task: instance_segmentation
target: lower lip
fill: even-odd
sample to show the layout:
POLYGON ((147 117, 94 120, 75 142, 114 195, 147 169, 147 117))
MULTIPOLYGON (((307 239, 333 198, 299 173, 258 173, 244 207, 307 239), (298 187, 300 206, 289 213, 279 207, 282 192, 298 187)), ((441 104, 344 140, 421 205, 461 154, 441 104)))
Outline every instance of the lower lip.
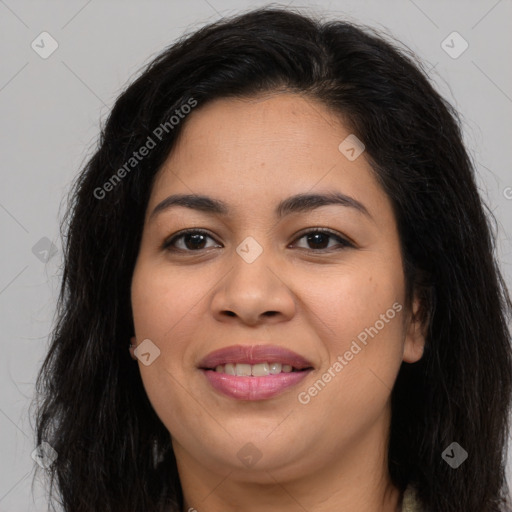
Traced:
POLYGON ((229 397, 240 400, 261 400, 271 398, 281 393, 285 390, 301 382, 312 370, 308 370, 293 372, 282 372, 278 374, 259 377, 239 377, 217 372, 213 370, 201 370, 214 389, 229 397))

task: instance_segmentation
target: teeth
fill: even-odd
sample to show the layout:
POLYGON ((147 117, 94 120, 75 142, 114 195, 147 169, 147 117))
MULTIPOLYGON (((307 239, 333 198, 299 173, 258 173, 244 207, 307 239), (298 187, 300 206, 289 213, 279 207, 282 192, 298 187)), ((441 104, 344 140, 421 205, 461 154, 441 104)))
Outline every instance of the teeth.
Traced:
POLYGON ((267 363, 259 363, 261 364, 256 364, 252 366, 252 375, 255 376, 264 376, 269 375, 270 371, 269 364, 267 363))
POLYGON ((251 365, 249 364, 243 364, 237 363, 235 367, 237 376, 251 376, 251 365))
POLYGON ((224 368, 224 373, 231 375, 236 375, 236 369, 234 364, 228 363, 230 364, 226 364, 224 368))
POLYGON ((282 368, 282 364, 280 363, 271 363, 270 366, 270 374, 276 374, 281 373, 282 368))
POLYGON ((253 365, 242 363, 237 363, 235 364, 229 363, 225 365, 219 365, 214 369, 218 373, 223 373, 235 376, 254 376, 258 377, 278 374, 282 372, 285 373, 289 373, 293 371, 293 367, 290 365, 273 362, 273 363, 264 362, 253 365))

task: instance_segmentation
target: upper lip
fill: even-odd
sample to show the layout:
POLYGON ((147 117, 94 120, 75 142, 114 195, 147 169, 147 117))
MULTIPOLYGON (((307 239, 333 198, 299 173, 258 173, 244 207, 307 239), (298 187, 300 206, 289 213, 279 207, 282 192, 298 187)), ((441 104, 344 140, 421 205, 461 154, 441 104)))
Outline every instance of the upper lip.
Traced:
POLYGON ((255 364, 267 362, 272 362, 291 365, 295 369, 300 370, 312 367, 312 363, 296 353, 283 347, 272 345, 233 345, 213 351, 201 360, 198 367, 202 369, 214 369, 219 365, 224 365, 230 363, 234 364, 239 363, 244 364, 255 364))

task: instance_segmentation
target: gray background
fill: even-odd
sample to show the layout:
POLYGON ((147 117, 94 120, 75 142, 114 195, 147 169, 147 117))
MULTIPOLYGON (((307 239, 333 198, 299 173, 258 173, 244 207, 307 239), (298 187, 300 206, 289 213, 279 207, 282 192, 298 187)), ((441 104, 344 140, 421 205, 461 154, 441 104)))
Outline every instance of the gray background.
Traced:
MULTIPOLYGON (((52 1, 38 2, 0 0, 0 130, 1 150, 0 227, 2 236, 0 278, 1 352, 0 369, 0 512, 45 511, 44 492, 36 483, 32 494, 31 485, 35 463, 30 456, 35 447, 32 425, 28 415, 36 374, 46 350, 58 291, 62 260, 59 224, 70 183, 93 150, 101 121, 105 118, 119 92, 151 58, 182 34, 208 22, 267 2, 221 0, 159 1, 52 1), (60 46, 45 60, 30 45, 44 30, 50 33, 60 46)), ((301 3, 297 0, 287 3, 385 29, 412 49, 424 61, 440 91, 463 114, 465 139, 479 173, 479 189, 499 222, 499 258, 508 283, 512 285, 511 251, 512 197, 511 151, 512 75, 510 64, 512 5, 511 0, 449 1, 405 0, 342 0, 301 3), (457 59, 448 55, 440 44, 455 30, 470 44, 457 59)), ((454 51, 461 50, 461 40, 448 41, 454 51)), ((509 483, 512 478, 512 461, 509 456, 509 483)))

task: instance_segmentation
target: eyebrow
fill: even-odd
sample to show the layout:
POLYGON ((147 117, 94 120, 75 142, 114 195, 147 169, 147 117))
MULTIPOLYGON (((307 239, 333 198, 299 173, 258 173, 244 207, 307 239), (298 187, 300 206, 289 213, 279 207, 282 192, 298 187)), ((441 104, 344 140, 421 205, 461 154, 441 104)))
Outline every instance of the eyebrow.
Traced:
MULTIPOLYGON (((308 212, 317 208, 328 205, 339 205, 352 208, 373 220, 367 209, 362 203, 351 197, 339 192, 330 192, 319 194, 309 194, 303 193, 288 197, 280 202, 276 208, 275 213, 276 217, 280 219, 290 214, 308 212)), ((223 216, 228 216, 232 214, 230 207, 222 201, 208 196, 195 194, 176 194, 167 197, 156 206, 150 215, 150 219, 167 210, 175 206, 179 206, 211 214, 223 216)))

